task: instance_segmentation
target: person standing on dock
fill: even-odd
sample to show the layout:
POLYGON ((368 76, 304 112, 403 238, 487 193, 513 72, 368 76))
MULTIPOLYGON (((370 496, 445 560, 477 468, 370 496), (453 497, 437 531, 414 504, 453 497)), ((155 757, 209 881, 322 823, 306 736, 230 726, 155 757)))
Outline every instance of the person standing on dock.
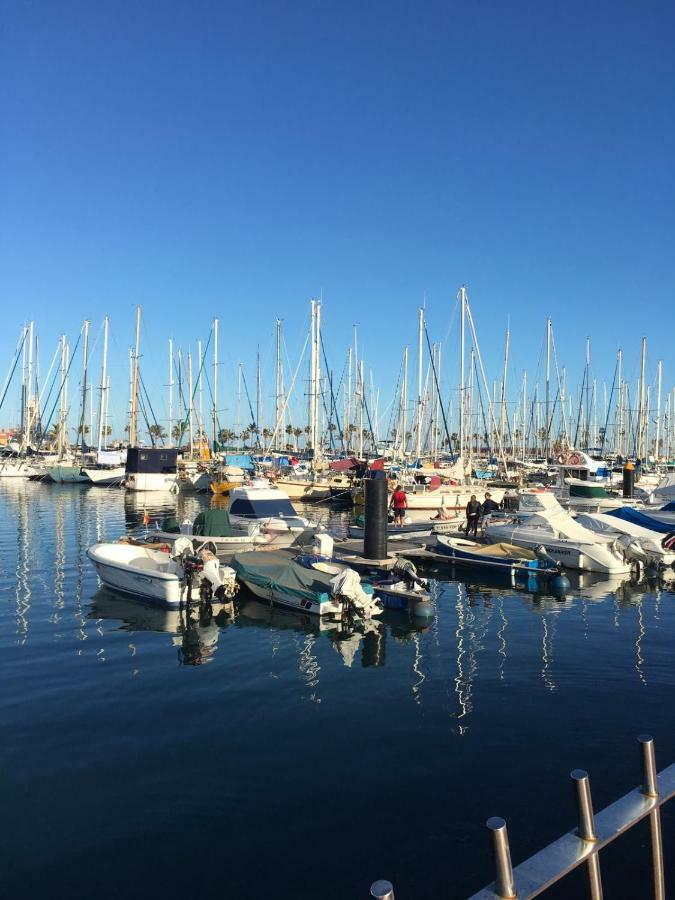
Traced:
POLYGON ((392 496, 391 505, 393 509, 394 523, 395 527, 402 527, 407 505, 407 496, 399 483, 396 488, 392 496))
POLYGON ((491 498, 491 495, 488 491, 485 495, 485 499, 482 505, 482 516, 484 517, 499 509, 499 504, 491 498))
POLYGON ((470 501, 467 503, 466 510, 467 523, 466 526, 466 536, 468 537, 470 532, 472 532, 474 537, 477 537, 477 533, 478 525, 481 513, 481 505, 477 500, 476 495, 471 495, 470 501))

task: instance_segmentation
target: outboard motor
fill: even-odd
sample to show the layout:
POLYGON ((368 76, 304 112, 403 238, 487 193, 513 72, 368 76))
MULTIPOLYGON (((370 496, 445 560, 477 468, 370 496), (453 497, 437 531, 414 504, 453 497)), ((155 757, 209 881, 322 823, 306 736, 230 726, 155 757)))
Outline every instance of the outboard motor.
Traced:
POLYGON ((425 590, 428 586, 428 580, 418 576, 416 568, 412 562, 398 557, 392 571, 393 575, 406 583, 406 584, 412 590, 416 585, 425 590))
POLYGON ((534 548, 535 555, 537 556, 537 559, 544 563, 548 567, 561 569, 561 563, 553 558, 548 552, 546 548, 542 543, 534 548))
POLYGON ((616 539, 613 546, 624 558, 627 562, 634 563, 634 562, 644 564, 648 558, 647 554, 643 548, 637 540, 629 535, 622 535, 616 539))

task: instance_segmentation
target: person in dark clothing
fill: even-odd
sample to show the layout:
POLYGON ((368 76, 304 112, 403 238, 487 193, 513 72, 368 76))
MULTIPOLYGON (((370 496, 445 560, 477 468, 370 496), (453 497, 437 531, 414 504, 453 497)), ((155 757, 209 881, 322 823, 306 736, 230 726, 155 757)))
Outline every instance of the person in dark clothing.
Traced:
POLYGON ((477 500, 475 495, 471 495, 470 501, 467 503, 466 510, 467 523, 466 526, 466 536, 468 537, 470 532, 472 532, 474 537, 477 537, 477 533, 478 525, 481 513, 481 505, 477 500))
POLYGON ((482 516, 484 517, 499 509, 499 504, 491 498, 491 494, 489 492, 485 494, 485 499, 482 505, 482 516))

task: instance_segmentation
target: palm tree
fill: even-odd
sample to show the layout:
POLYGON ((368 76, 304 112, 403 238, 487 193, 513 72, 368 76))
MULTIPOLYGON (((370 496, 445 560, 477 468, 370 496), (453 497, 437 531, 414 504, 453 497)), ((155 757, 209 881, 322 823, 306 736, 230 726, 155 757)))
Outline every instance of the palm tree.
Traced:
POLYGON ((162 425, 158 424, 154 424, 149 426, 148 431, 152 439, 156 440, 160 441, 164 441, 167 435, 162 425))
POLYGON ((293 429, 293 434, 295 438, 295 450, 297 451, 299 448, 299 437, 303 434, 303 429, 297 427, 293 429))
POLYGON ((248 427, 241 432, 239 436, 245 447, 247 442, 251 435, 251 431, 248 427))
POLYGON ((174 441, 181 443, 185 430, 183 423, 179 424, 175 425, 172 429, 171 435, 174 441))

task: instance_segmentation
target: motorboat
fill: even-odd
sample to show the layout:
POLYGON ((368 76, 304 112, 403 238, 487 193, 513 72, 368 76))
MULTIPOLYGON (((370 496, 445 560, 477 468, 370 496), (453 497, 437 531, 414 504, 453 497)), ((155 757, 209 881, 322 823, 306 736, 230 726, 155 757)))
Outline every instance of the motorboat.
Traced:
POLYGON ((182 536, 174 544, 170 553, 129 542, 100 542, 88 548, 87 555, 94 566, 100 579, 106 586, 126 594, 169 606, 179 606, 192 600, 192 591, 196 590, 199 598, 206 599, 213 597, 220 600, 234 596, 237 588, 234 571, 229 567, 220 565, 215 555, 207 550, 202 550, 196 555, 191 540, 182 536))
MULTIPOLYGON (((413 562, 399 558, 395 563, 392 570, 383 577, 380 573, 373 576, 372 572, 362 573, 362 583, 371 585, 378 597, 384 609, 405 610, 416 616, 427 618, 432 614, 427 580, 419 577, 413 562)), ((295 559, 302 566, 333 577, 352 567, 332 555, 333 546, 332 537, 321 534, 313 547, 307 552, 301 552, 295 559)))
POLYGON ((437 533, 435 544, 426 547, 439 554, 446 556, 454 563, 464 565, 494 569, 501 569, 530 574, 541 574, 554 575, 558 573, 559 567, 556 560, 547 553, 543 548, 529 549, 518 545, 501 542, 486 545, 461 538, 437 533))
MULTIPOLYGON (((448 519, 431 518, 426 521, 413 521, 408 518, 399 527, 392 522, 387 524, 387 534, 389 539, 403 539, 430 536, 434 530, 442 533, 456 531, 463 517, 458 515, 448 519)), ((362 517, 358 517, 356 524, 348 525, 348 536, 353 539, 363 539, 365 535, 365 525, 360 522, 362 517)))
POLYGON ((372 591, 362 588, 359 576, 354 570, 347 568, 334 572, 325 572, 300 564, 291 554, 281 551, 252 551, 235 554, 231 564, 240 583, 246 586, 252 594, 264 601, 315 615, 339 618, 351 614, 361 618, 369 618, 382 612, 382 605, 372 591))
POLYGON ((280 547, 287 546, 297 537, 292 531, 269 530, 262 524, 254 520, 241 524, 233 525, 227 510, 216 507, 199 513, 193 521, 188 519, 179 524, 173 516, 166 518, 159 529, 153 534, 156 538, 173 542, 181 535, 191 538, 194 546, 213 545, 214 552, 219 556, 252 549, 256 547, 280 547))
POLYGON ((268 531, 290 532, 296 535, 305 530, 316 527, 304 517, 298 515, 286 493, 277 486, 264 479, 256 479, 249 484, 236 487, 230 491, 227 509, 232 525, 245 525, 256 521, 268 531))
POLYGON ((549 554, 568 568, 612 574, 628 573, 632 562, 644 558, 644 553, 636 542, 622 543, 615 539, 598 534, 584 527, 564 510, 554 495, 548 491, 526 491, 520 494, 518 510, 511 515, 490 516, 485 520, 483 529, 488 541, 495 543, 506 543, 533 549, 543 545, 549 554))
POLYGON ((675 560, 675 554, 668 546, 668 539, 675 530, 675 526, 670 528, 662 523, 655 523, 662 527, 653 529, 644 524, 640 524, 640 518, 649 523, 650 517, 629 508, 631 513, 636 514, 638 521, 633 519, 620 517, 614 514, 590 513, 577 515, 576 521, 593 532, 611 538, 626 538, 637 541, 649 560, 668 566, 672 565, 675 560))

